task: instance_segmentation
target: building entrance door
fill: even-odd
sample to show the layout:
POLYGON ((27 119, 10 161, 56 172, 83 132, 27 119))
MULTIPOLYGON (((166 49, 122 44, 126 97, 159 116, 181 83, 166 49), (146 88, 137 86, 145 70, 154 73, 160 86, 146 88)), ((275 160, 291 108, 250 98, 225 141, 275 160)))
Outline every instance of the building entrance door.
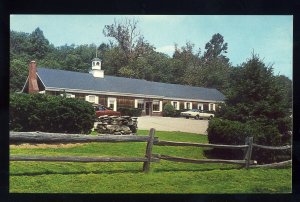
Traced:
POLYGON ((146 102, 146 107, 145 105, 146 111, 146 115, 150 115, 151 117, 152 113, 152 102, 146 102))

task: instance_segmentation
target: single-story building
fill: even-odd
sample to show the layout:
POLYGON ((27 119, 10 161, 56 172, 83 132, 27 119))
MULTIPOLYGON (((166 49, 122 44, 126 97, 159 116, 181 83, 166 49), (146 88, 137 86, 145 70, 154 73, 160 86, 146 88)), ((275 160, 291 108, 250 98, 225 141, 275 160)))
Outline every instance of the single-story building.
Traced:
POLYGON ((53 95, 61 95, 65 92, 67 97, 82 99, 92 103, 101 104, 109 107, 116 111, 120 107, 139 108, 143 110, 141 115, 156 115, 161 116, 164 105, 169 101, 177 110, 184 109, 190 109, 195 108, 203 110, 216 111, 218 103, 223 102, 225 98, 223 94, 216 89, 190 86, 157 82, 113 76, 106 76, 101 68, 101 60, 95 57, 92 61, 92 67, 90 73, 85 73, 69 71, 40 67, 37 68, 35 61, 31 61, 29 65, 29 75, 21 92, 28 93, 43 93, 53 95))

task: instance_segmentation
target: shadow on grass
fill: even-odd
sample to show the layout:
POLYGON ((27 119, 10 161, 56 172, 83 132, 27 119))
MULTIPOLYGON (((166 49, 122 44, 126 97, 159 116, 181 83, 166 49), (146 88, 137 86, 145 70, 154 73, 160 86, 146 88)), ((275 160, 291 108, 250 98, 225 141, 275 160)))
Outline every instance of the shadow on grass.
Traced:
POLYGON ((194 169, 188 170, 190 169, 172 169, 174 170, 168 169, 158 169, 160 168, 153 170, 154 174, 156 172, 174 172, 178 171, 193 172, 203 172, 207 171, 220 170, 239 170, 244 168, 244 166, 237 166, 239 167, 225 168, 208 168, 194 169))
POLYGON ((244 151, 242 150, 224 149, 216 148, 212 148, 214 149, 204 149, 203 152, 204 156, 208 159, 217 159, 234 160, 243 159, 244 155, 244 151))
MULTIPOLYGON (((143 173, 143 171, 141 170, 113 170, 109 171, 83 171, 71 172, 63 171, 65 172, 46 171, 40 172, 20 173, 10 174, 10 176, 30 176, 47 175, 58 174, 65 175, 84 174, 113 174, 132 173, 143 173)), ((161 168, 156 169, 152 169, 150 172, 154 173, 171 172, 178 172, 176 171, 183 172, 201 172, 217 170, 236 170, 241 169, 244 167, 242 165, 241 167, 229 168, 212 168, 192 169, 159 169, 161 168)))
POLYGON ((66 171, 62 172, 49 171, 37 172, 32 172, 28 173, 24 172, 25 173, 20 173, 10 174, 10 176, 32 176, 45 175, 50 174, 48 175, 55 174, 69 175, 80 174, 108 174, 125 173, 139 173, 143 171, 141 170, 114 170, 110 171, 79 171, 71 172, 66 171))

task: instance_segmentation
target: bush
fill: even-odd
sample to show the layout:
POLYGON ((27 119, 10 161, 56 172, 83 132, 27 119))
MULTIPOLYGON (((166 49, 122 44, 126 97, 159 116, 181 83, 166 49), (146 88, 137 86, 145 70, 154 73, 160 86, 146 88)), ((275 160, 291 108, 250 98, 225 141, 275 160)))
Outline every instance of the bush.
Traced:
MULTIPOLYGON (((267 125, 259 121, 255 121, 244 123, 237 121, 224 120, 216 118, 209 122, 209 126, 207 130, 209 143, 214 144, 223 144, 234 145, 245 144, 246 137, 253 137, 254 143, 262 145, 273 146, 278 146, 283 145, 287 143, 282 137, 279 132, 276 126, 271 125, 267 125)), ((268 163, 283 160, 290 159, 290 153, 285 151, 275 151, 267 150, 263 149, 253 148, 252 159, 256 160, 260 163, 268 163)), ((236 159, 243 159, 245 153, 241 150, 223 149, 214 149, 206 154, 210 154, 217 158, 236 159)))
POLYGON ((173 117, 175 114, 175 110, 172 104, 170 103, 166 103, 163 108, 162 116, 163 115, 165 117, 173 117))
POLYGON ((187 111, 187 109, 183 109, 181 110, 175 110, 173 117, 180 117, 181 115, 180 116, 181 112, 187 111))
POLYGON ((93 126, 95 115, 95 111, 90 103, 76 99, 70 98, 66 98, 59 96, 52 96, 40 94, 25 94, 15 93, 10 95, 10 130, 19 131, 36 131, 51 132, 74 133, 89 133, 93 126))
POLYGON ((121 112, 121 115, 124 116, 130 116, 137 117, 141 116, 142 112, 142 109, 134 108, 119 107, 117 111, 121 112))

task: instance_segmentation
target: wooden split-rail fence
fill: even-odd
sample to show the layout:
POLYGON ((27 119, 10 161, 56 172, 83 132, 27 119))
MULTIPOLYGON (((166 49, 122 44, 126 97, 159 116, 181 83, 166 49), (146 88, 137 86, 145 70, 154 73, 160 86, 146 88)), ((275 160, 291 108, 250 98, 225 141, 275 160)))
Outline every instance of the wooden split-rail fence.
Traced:
POLYGON ((160 141, 155 135, 155 129, 151 128, 148 136, 124 135, 95 135, 95 136, 76 134, 61 134, 55 133, 33 132, 10 132, 10 144, 18 144, 27 143, 38 144, 43 143, 47 144, 68 143, 79 143, 102 142, 147 142, 146 146, 145 157, 89 157, 67 156, 10 156, 10 161, 36 161, 59 162, 143 162, 143 171, 147 173, 150 169, 150 162, 159 162, 160 159, 177 162, 202 164, 200 163, 216 163, 237 164, 245 166, 246 168, 259 167, 279 167, 291 164, 291 160, 278 163, 261 165, 256 165, 256 161, 251 160, 251 156, 253 147, 272 150, 284 150, 291 149, 291 146, 274 147, 270 146, 258 145, 253 143, 253 137, 247 137, 244 145, 231 145, 211 144, 184 142, 160 141), (244 159, 240 160, 210 159, 193 159, 177 157, 160 154, 153 154, 152 151, 153 145, 162 146, 183 146, 202 147, 236 149, 243 149, 245 153, 244 159))

